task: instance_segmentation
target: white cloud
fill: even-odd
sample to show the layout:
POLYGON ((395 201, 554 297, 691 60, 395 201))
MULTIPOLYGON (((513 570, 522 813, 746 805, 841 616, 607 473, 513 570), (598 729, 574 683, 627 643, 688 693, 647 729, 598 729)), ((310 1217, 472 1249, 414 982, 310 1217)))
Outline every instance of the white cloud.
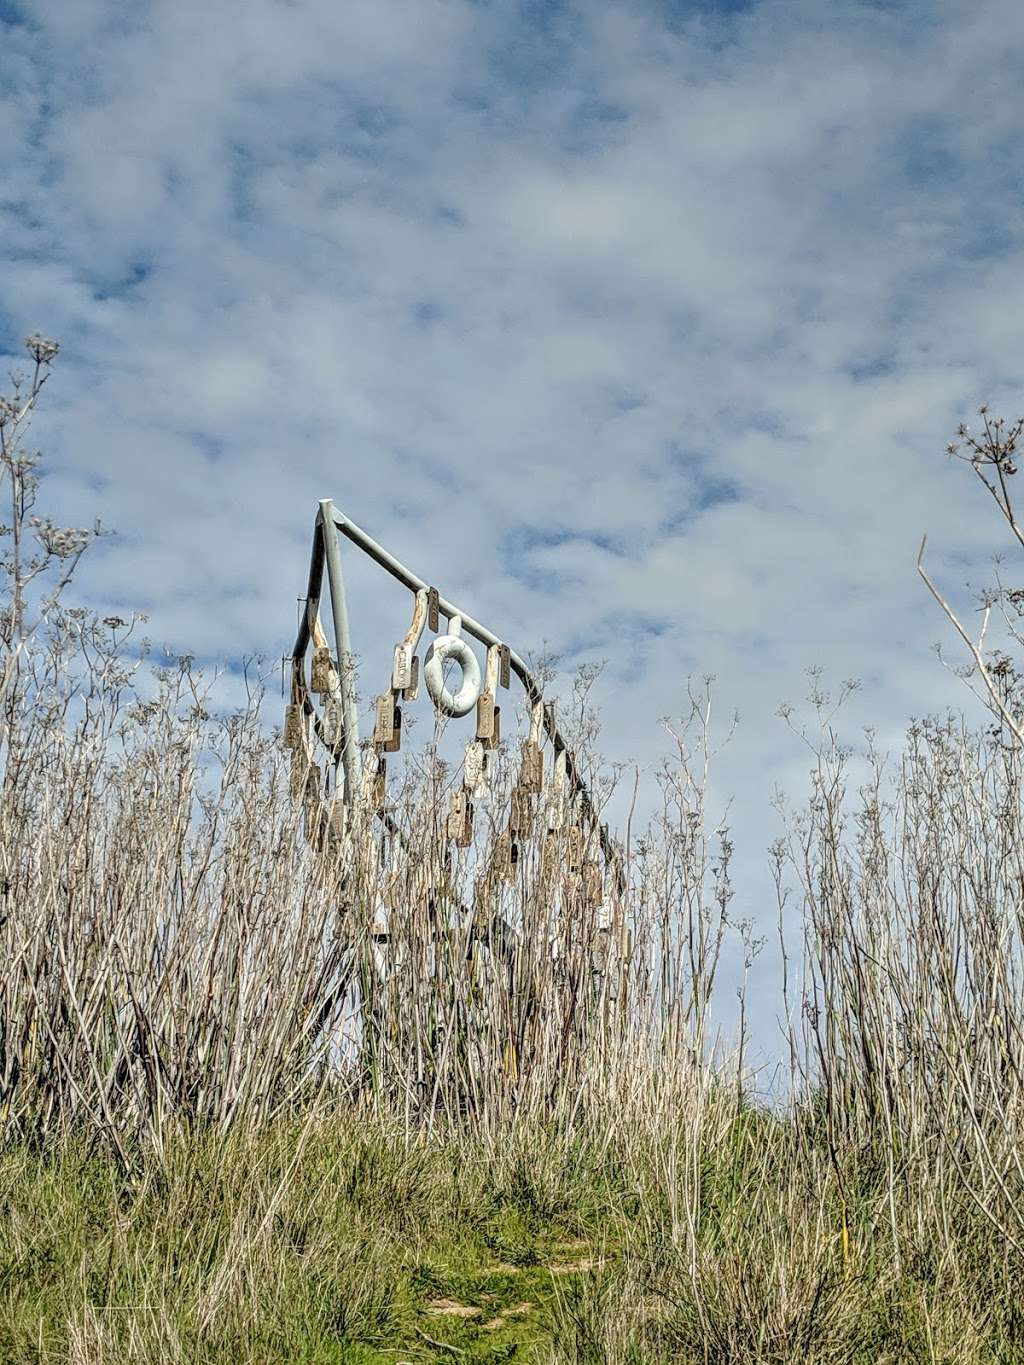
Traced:
MULTIPOLYGON (((677 705, 686 671, 718 673, 721 711, 744 714, 720 781, 736 794, 736 842, 756 869, 777 826, 766 802, 777 779, 803 781, 804 759, 772 712, 801 691, 806 664, 866 679, 850 717, 896 737, 911 714, 968 702, 928 651, 947 632, 913 571, 920 533, 931 532, 932 563, 958 601, 1002 533, 970 473, 939 454, 967 406, 1020 401, 1021 212, 1015 184, 1024 129, 1018 89, 1024 10, 1003 0, 898 6, 765 0, 734 16, 696 8, 669 26, 664 5, 584 3, 543 25, 506 7, 438 0, 152 3, 128 22, 112 0, 34 0, 26 26, 5 29, 0 147, 10 174, 0 224, 4 336, 42 327, 66 341, 41 438, 60 462, 50 492, 70 522, 99 513, 124 533, 82 577, 95 598, 148 606, 153 638, 219 658, 288 648, 317 498, 325 496, 522 648, 586 641, 610 661, 603 689, 608 752, 649 761, 661 745, 653 720, 677 705), (609 627, 639 612, 660 634, 609 627)), ((403 595, 353 560, 354 613, 367 676, 381 674, 407 611, 403 595)), ((746 879, 741 895, 760 915, 761 893, 746 879)))

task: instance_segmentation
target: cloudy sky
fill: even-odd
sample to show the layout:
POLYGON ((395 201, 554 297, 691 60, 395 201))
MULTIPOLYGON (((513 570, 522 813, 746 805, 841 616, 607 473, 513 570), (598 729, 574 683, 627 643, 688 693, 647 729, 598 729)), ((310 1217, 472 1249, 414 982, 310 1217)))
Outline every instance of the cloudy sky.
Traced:
MULTIPOLYGON (((608 757, 652 763, 663 747, 657 717, 680 710, 687 675, 715 674, 719 716, 742 715, 716 790, 733 797, 740 912, 768 916, 765 847, 780 829, 767 804, 776 784, 801 797, 809 756, 773 713, 804 694, 807 666, 863 682, 843 731, 852 741, 867 722, 894 745, 911 716, 971 702, 929 650, 949 632, 913 571, 920 535, 930 533, 930 568, 959 604, 1004 539, 983 489, 941 452, 959 421, 984 400, 1014 416, 1021 403, 1022 198, 1024 9, 1017 0, 705 0, 150 0, 0 0, 0 354, 35 327, 62 340, 63 351, 37 438, 51 456, 50 507, 75 525, 99 516, 118 532, 84 571, 80 590, 103 607, 148 610, 153 641, 230 666, 252 651, 276 658, 290 646, 317 499, 325 496, 518 648, 607 663, 600 689, 608 757)), ((407 595, 348 554, 357 645, 375 689, 407 618, 407 595)))

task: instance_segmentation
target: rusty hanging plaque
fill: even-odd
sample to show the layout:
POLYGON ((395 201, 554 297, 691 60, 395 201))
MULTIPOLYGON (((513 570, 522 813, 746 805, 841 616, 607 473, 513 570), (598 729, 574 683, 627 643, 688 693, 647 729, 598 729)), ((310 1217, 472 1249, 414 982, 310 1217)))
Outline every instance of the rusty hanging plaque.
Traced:
POLYGON ((299 704, 293 703, 286 706, 283 730, 283 744, 290 749, 298 749, 303 746, 306 735, 306 725, 304 713, 304 708, 299 704))
POLYGON ((492 865, 493 874, 501 881, 508 882, 512 879, 514 870, 513 863, 513 840, 507 832, 499 835, 495 841, 492 865))
POLYGON ((502 644, 499 649, 499 683, 502 688, 507 689, 510 687, 511 668, 510 665, 510 650, 508 645, 502 644))
POLYGON ((463 784, 466 790, 474 794, 479 793, 486 783, 486 770, 487 764, 486 753, 482 742, 476 740, 467 745, 464 756, 463 771, 463 784))
POLYGON ((316 849, 320 849, 323 845, 325 829, 323 812, 319 805, 307 800, 303 808, 303 821, 304 835, 308 843, 316 849))
POLYGON ((439 628, 439 594, 436 587, 431 586, 428 590, 427 605, 427 618, 428 628, 431 632, 436 634, 439 628))
POLYGON ((330 698, 325 706, 324 725, 329 744, 333 747, 341 745, 344 739, 344 724, 342 704, 340 696, 330 698))
POLYGON ((401 643, 395 647, 392 677, 392 691, 404 691, 412 685, 412 668, 415 657, 412 644, 401 643))
POLYGON ((512 793, 510 827, 514 834, 525 836, 529 834, 532 827, 533 819, 532 799, 530 791, 518 785, 512 793))
POLYGON ((333 689, 333 663, 329 646, 319 646, 314 649, 312 658, 310 691, 322 695, 329 695, 333 689))
POLYGON ((549 878, 554 875, 559 864, 560 847, 561 841, 557 832, 550 830, 544 836, 541 855, 541 873, 544 878, 549 878))
POLYGON ((379 697, 376 704, 374 743, 383 746, 393 740, 394 734, 394 721, 396 709, 392 693, 388 692, 379 697))
POLYGON ((496 749, 500 745, 501 739, 501 708, 495 705, 493 712, 493 723, 490 738, 484 742, 486 749, 496 749))
POLYGON ((522 760, 520 782, 521 786, 534 793, 539 793, 543 787, 543 754, 538 743, 528 739, 522 746, 522 760))
POLYGON ((345 804, 340 797, 336 797, 330 809, 329 820, 329 830, 332 837, 339 839, 344 837, 347 829, 347 812, 345 804))
POLYGON ((461 848, 468 847, 472 841, 473 819, 473 807, 465 790, 459 790, 453 794, 451 807, 447 823, 448 838, 461 848))
POLYGON ((420 675, 420 661, 418 656, 413 655, 409 672, 409 680, 403 691, 403 699, 410 701, 416 700, 418 696, 420 675))
POLYGON ((304 747, 293 751, 290 770, 289 787, 290 796, 297 799, 304 796, 312 769, 311 761, 304 747))
POLYGON ((489 903, 491 890, 490 882, 486 875, 479 875, 474 879, 472 902, 475 921, 479 920, 480 916, 486 909, 489 903))
POLYGON ((579 825, 571 825, 567 832, 567 863, 571 872, 576 873, 581 870, 584 857, 584 844, 583 831, 579 825))
POLYGON ((476 736, 478 740, 488 743, 493 739, 496 709, 494 694, 488 689, 482 691, 477 702, 476 715, 476 736))
POLYGON ((583 888, 587 902, 594 908, 603 905, 604 895, 603 873, 600 863, 596 861, 587 861, 583 868, 583 888))
POLYGON ((399 751, 401 746, 401 736, 402 714, 400 707, 394 703, 392 718, 392 736, 382 746, 385 753, 399 751))

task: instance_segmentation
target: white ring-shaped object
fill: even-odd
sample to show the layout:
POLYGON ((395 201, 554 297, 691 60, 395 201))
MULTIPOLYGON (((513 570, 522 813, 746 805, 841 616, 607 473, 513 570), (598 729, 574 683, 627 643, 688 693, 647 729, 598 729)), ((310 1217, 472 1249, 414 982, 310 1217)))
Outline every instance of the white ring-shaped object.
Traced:
POLYGON ((436 637, 427 651, 424 667, 424 674, 427 690, 436 709, 451 717, 464 717, 478 702, 481 686, 481 673, 477 658, 465 640, 459 636, 448 634, 436 637), (444 666, 450 659, 462 668, 462 683, 454 695, 444 684, 444 666))

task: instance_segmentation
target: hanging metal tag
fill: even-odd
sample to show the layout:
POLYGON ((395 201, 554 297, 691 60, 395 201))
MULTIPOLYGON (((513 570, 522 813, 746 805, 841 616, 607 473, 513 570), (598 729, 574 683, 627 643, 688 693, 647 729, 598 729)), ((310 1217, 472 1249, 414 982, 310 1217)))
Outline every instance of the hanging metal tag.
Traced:
POLYGON ((299 749, 305 746, 308 730, 303 705, 292 703, 286 706, 285 711, 282 738, 284 746, 290 749, 299 749))
POLYGON ((389 753, 399 751, 401 746, 401 735, 402 713, 400 708, 396 703, 393 707, 392 720, 392 736, 382 745, 384 752, 389 753))
POLYGON ((419 657, 414 655, 412 659, 410 671, 410 681, 403 691, 403 698, 408 701, 413 701, 417 699, 419 691, 420 673, 420 662, 419 657))
POLYGON ((347 832, 347 810, 344 801, 337 795, 330 808, 328 826, 331 836, 338 840, 343 839, 347 832))
POLYGON ((337 677, 330 651, 329 646, 319 646, 314 649, 312 658, 310 691, 322 695, 329 695, 337 688, 337 677))
POLYGON ((534 793, 539 793, 543 787, 543 753, 541 747, 541 740, 543 721, 543 703, 537 702, 532 710, 529 736, 523 745, 520 780, 521 786, 534 793))
POLYGON ((548 831, 544 837, 541 854, 541 874, 543 878, 550 879, 555 875, 559 862, 561 839, 556 831, 548 831))
POLYGON ((303 809, 303 821, 304 835, 308 843, 317 850, 322 846, 324 831, 324 813, 320 805, 307 800, 303 809))
POLYGON ((447 824, 448 838, 461 848, 468 847, 472 840, 473 818, 473 807, 464 789, 454 792, 447 824))
POLYGON ((603 904, 604 898, 603 869, 598 861, 587 861, 583 868, 583 888, 586 900, 591 907, 599 907, 603 904))
POLYGON ((538 745, 532 741, 528 740, 524 744, 522 752, 522 763, 520 781, 522 786, 529 791, 539 794, 543 787, 543 755, 538 745))
POLYGON ((396 708, 393 695, 389 692, 379 696, 376 705, 376 716, 374 738, 374 743, 383 746, 392 741, 394 737, 396 708))
POLYGON ((463 768, 463 787, 474 796, 480 795, 486 789, 487 762, 485 747, 479 740, 470 742, 466 747, 463 768))
POLYGON ((583 831, 579 825, 573 825, 568 828, 567 835, 567 844, 566 859, 569 870, 574 873, 578 873, 582 867, 584 859, 584 840, 583 831))
POLYGON ((496 705, 495 700, 499 669, 500 646, 489 646, 487 653, 484 686, 477 703, 477 720, 476 737, 490 748, 496 747, 500 741, 500 709, 496 705))
POLYGON ((548 805, 548 823, 550 829, 559 829, 565 824, 567 809, 567 757, 565 749, 557 749, 554 758, 548 805))
POLYGON ((334 748, 341 743, 343 736, 343 729, 342 710, 340 697, 332 696, 327 699, 324 706, 322 725, 324 740, 329 747, 334 748))
POLYGON ((293 751, 289 779, 289 795, 296 800, 304 797, 312 769, 308 751, 303 747, 293 751))
POLYGON ((414 659, 413 646, 405 643, 401 643, 395 646, 392 679, 392 690, 397 691, 404 691, 410 686, 412 678, 412 667, 414 659))
POLYGON ((513 840, 509 833, 505 832, 498 836, 495 842, 492 865, 493 875, 499 880, 507 883, 511 881, 514 873, 513 858, 513 840))
POLYGON ((375 810, 380 811, 385 806, 387 786, 386 779, 387 774, 385 757, 381 754, 378 759, 375 772, 371 767, 370 782, 370 792, 371 802, 375 810))
POLYGON ((530 791, 522 787, 516 787, 512 794, 511 806, 510 827, 514 834, 524 837, 529 835, 533 822, 532 797, 530 791))
POLYGON ((492 739, 494 731, 495 705, 493 692, 486 690, 481 693, 477 703, 476 734, 478 740, 489 743, 492 739))

